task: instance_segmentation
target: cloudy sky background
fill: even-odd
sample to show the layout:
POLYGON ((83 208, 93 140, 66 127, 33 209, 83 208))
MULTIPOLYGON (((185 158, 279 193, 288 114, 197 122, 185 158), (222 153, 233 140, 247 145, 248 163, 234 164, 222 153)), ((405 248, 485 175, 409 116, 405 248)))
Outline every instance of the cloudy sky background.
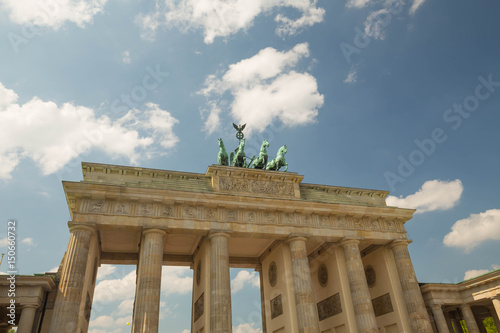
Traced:
MULTIPOLYGON (((499 1, 413 0, 268 0, 264 1, 176 0, 141 1, 123 0, 55 0, 43 2, 32 0, 0 0, 0 219, 5 226, 0 232, 0 249, 6 250, 6 221, 18 219, 18 261, 21 274, 44 272, 57 268, 67 245, 69 215, 60 180, 81 181, 81 161, 138 166, 204 173, 208 165, 216 163, 218 136, 223 138, 228 149, 237 146, 231 122, 246 123, 247 155, 256 154, 263 139, 270 140, 270 156, 287 143, 289 170, 304 175, 307 183, 391 190, 387 204, 417 209, 414 218, 405 225, 412 240, 410 250, 418 278, 422 282, 458 282, 500 267, 500 202, 499 198, 500 86, 499 1)), ((91 333, 129 332, 135 281, 134 266, 101 266, 91 321, 91 333)), ((189 333, 192 272, 188 267, 163 268, 161 332, 189 333)), ((233 324, 237 333, 260 333, 258 274, 249 270, 232 270, 233 324)))

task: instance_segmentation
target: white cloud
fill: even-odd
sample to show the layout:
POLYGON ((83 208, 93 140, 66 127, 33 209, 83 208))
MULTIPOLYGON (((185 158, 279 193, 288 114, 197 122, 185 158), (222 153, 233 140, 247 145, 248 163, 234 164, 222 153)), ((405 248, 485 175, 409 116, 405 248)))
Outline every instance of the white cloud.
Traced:
POLYGON ((131 62, 130 51, 127 50, 122 53, 122 61, 127 64, 130 64, 131 62))
POLYGON ((116 266, 108 264, 102 264, 98 269, 96 280, 98 281, 115 272, 117 268, 116 266))
POLYGON ((463 280, 465 281, 473 278, 487 273, 494 270, 499 269, 500 269, 500 265, 498 265, 492 264, 490 269, 471 270, 466 271, 463 280))
POLYGON ((357 69, 354 67, 352 67, 345 80, 344 79, 344 83, 356 83, 357 81, 357 69))
POLYGON ((8 238, 6 237, 1 239, 0 240, 0 247, 7 247, 8 245, 8 238))
POLYGON ((158 142, 161 147, 168 149, 174 147, 178 140, 173 131, 173 127, 178 121, 167 111, 160 109, 158 105, 151 103, 146 104, 146 108, 143 112, 136 109, 131 110, 123 117, 113 122, 106 114, 98 117, 92 109, 70 103, 65 103, 60 106, 51 101, 45 102, 36 97, 21 105, 16 103, 18 97, 14 91, 6 88, 0 82, 0 96, 7 96, 7 100, 2 102, 0 109, 0 142, 4 143, 0 147, 0 179, 11 179, 11 173, 20 162, 22 158, 30 158, 39 166, 45 175, 54 173, 61 169, 73 159, 95 148, 100 149, 112 157, 126 156, 132 164, 136 164, 142 158, 149 158, 157 154, 161 154, 154 143, 158 142), (139 131, 144 131, 147 135, 141 136, 139 131))
POLYGON ((192 273, 190 268, 186 267, 170 266, 164 266, 162 270, 162 283, 161 290, 164 295, 167 296, 171 294, 186 294, 191 292, 192 288, 193 280, 191 276, 185 276, 192 273))
POLYGON ((457 221, 452 227, 450 232, 444 238, 443 242, 446 246, 453 247, 459 247, 464 248, 466 252, 470 252, 475 247, 481 243, 488 240, 500 241, 500 209, 492 209, 478 214, 471 214, 468 218, 457 221))
POLYGON ((421 213, 438 210, 445 210, 453 208, 458 202, 463 191, 463 186, 460 180, 458 179, 452 181, 446 181, 434 180, 426 181, 416 193, 409 195, 405 198, 401 197, 389 196, 385 199, 388 206, 395 206, 405 208, 410 208, 417 209, 416 213, 421 213))
POLYGON ((124 300, 118 305, 117 309, 118 310, 113 313, 115 315, 125 315, 132 314, 133 311, 134 299, 126 299, 128 300, 124 300))
POLYGON ((136 21, 143 30, 142 38, 153 39, 158 28, 162 26, 171 27, 177 27, 184 31, 195 29, 203 30, 205 43, 209 44, 213 42, 216 37, 226 37, 236 33, 241 30, 245 30, 252 26, 255 18, 261 14, 269 12, 274 9, 287 8, 292 8, 300 13, 300 17, 294 20, 279 13, 274 19, 278 24, 276 32, 281 35, 292 35, 298 32, 304 27, 310 26, 323 20, 324 9, 316 7, 317 0, 275 0, 257 1, 235 0, 187 0, 183 1, 175 0, 160 0, 157 4, 155 11, 145 15, 138 15, 136 21))
POLYGON ((191 332, 187 329, 185 329, 180 333, 189 333, 191 332))
POLYGON ((56 273, 58 271, 59 267, 60 266, 56 266, 56 267, 51 268, 48 272, 56 273))
POLYGON ((258 273, 254 271, 254 272, 249 273, 251 272, 245 270, 241 270, 233 280, 231 280, 231 291, 233 294, 241 290, 245 285, 249 285, 255 287, 260 288, 260 279, 258 273))
POLYGON ((33 238, 24 238, 21 242, 21 243, 26 245, 29 246, 34 246, 38 245, 34 243, 33 238))
POLYGON ((357 8, 362 8, 368 4, 368 3, 373 0, 348 0, 346 4, 346 7, 357 8))
POLYGON ((90 321, 89 326, 90 327, 103 327, 105 328, 114 326, 114 320, 113 318, 109 316, 103 315, 104 316, 100 316, 95 319, 90 321))
POLYGON ((425 1, 426 0, 413 0, 412 6, 411 7, 409 11, 410 14, 412 15, 416 14, 415 13, 425 1))
POLYGON ((382 8, 382 9, 372 12, 369 14, 364 23, 364 31, 366 35, 375 39, 379 39, 381 40, 385 39, 385 32, 384 28, 389 24, 392 18, 392 15, 387 8, 382 8))
MULTIPOLYGON (((95 292, 94 302, 105 304, 115 301, 122 301, 124 309, 127 305, 124 301, 127 300, 134 299, 135 295, 136 281, 136 271, 134 270, 121 278, 102 280, 96 285, 95 292)), ((185 276, 192 271, 187 267, 165 266, 162 269, 161 292, 166 296, 173 294, 186 294, 192 291, 192 276, 185 276)))
POLYGON ((132 299, 135 297, 136 277, 136 271, 134 270, 122 278, 103 280, 98 283, 95 288, 94 297, 94 302, 105 304, 115 301, 122 301, 128 299, 132 299))
POLYGON ((206 96, 210 107, 209 114, 205 121, 205 129, 211 134, 219 127, 221 110, 225 108, 226 102, 222 97, 227 91, 232 94, 233 100, 230 106, 230 112, 235 121, 241 123, 247 123, 246 131, 248 135, 254 130, 262 131, 275 119, 290 127, 315 122, 318 110, 324 103, 324 96, 319 94, 316 79, 308 73, 302 73, 292 70, 302 58, 309 56, 308 43, 297 44, 291 51, 282 52, 270 47, 261 50, 254 56, 231 65, 221 78, 214 75, 208 76, 205 81, 205 87, 198 93, 206 96))
POLYGON ((246 324, 241 324, 237 326, 238 327, 233 326, 233 333, 262 333, 262 330, 259 328, 255 328, 253 323, 244 323, 246 324))
POLYGON ((107 0, 69 0, 59 1, 19 0, 0 0, 0 4, 9 14, 9 18, 14 22, 18 24, 45 26, 55 29, 60 28, 65 22, 72 22, 80 27, 84 27, 87 24, 92 22, 94 16, 102 11, 107 0))

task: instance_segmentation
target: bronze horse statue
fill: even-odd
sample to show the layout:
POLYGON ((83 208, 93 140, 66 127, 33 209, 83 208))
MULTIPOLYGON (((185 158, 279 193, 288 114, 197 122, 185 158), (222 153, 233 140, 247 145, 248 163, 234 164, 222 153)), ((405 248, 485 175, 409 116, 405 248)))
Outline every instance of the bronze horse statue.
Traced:
POLYGON ((277 153, 277 157, 269 162, 266 167, 266 170, 270 170, 279 171, 280 167, 286 166, 285 170, 284 171, 286 172, 288 168, 288 164, 286 163, 284 155, 287 153, 287 148, 285 144, 284 146, 280 147, 277 153))
POLYGON ((267 149, 269 146, 268 140, 264 140, 260 149, 260 152, 258 156, 255 160, 252 165, 252 168, 260 169, 264 169, 268 161, 268 156, 267 149))
POLYGON ((219 147, 220 149, 218 155, 218 164, 228 166, 229 164, 229 160, 228 155, 225 148, 222 138, 219 138, 218 141, 219 147))

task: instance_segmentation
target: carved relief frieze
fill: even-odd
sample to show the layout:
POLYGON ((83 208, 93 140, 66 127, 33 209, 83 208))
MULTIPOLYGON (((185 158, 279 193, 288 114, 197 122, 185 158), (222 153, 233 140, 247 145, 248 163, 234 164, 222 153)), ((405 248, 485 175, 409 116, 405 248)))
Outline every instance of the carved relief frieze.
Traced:
POLYGON ((241 178, 219 177, 219 190, 228 192, 251 193, 258 194, 271 195, 288 196, 293 197, 295 196, 294 187, 292 183, 277 182, 260 180, 252 180, 241 178))
POLYGON ((283 224, 288 225, 296 225, 297 223, 296 215, 293 213, 283 213, 282 219, 281 219, 283 224))
POLYGON ((283 314, 282 298, 281 294, 277 296, 270 301, 271 309, 271 319, 273 319, 283 314))
POLYGON ((130 204, 125 202, 116 202, 114 206, 114 213, 117 214, 121 214, 128 215, 130 212, 130 204))
POLYGON ((160 215, 163 217, 173 217, 175 216, 175 212, 174 207, 173 205, 161 205, 160 210, 160 215))
POLYGON ((225 212, 225 217, 226 221, 233 222, 239 221, 238 220, 238 210, 234 209, 227 209, 225 212))
POLYGON ((276 213, 272 212, 264 212, 263 219, 264 219, 264 223, 268 223, 273 224, 277 222, 277 218, 276 213))
POLYGON ((336 294, 318 303, 317 304, 319 319, 321 321, 338 314, 342 313, 342 309, 340 297, 339 293, 336 294))
POLYGON ((373 308, 374 308, 375 316, 378 317, 388 313, 394 312, 389 292, 386 294, 378 297, 372 300, 373 308))
POLYGON ((256 212, 252 211, 246 211, 245 214, 245 222, 252 223, 258 222, 257 221, 257 216, 256 212))
POLYGON ((195 303, 194 310, 194 322, 196 322, 204 313, 204 293, 202 293, 195 303))
POLYGON ((149 216, 153 215, 153 206, 152 204, 140 203, 138 206, 137 214, 141 216, 149 216))
POLYGON ((384 232, 405 233, 403 221, 395 219, 386 220, 382 217, 358 216, 321 215, 302 211, 262 210, 253 210, 232 208, 197 206, 193 204, 186 204, 182 202, 175 203, 154 203, 131 201, 120 201, 101 199, 84 199, 75 203, 75 210, 91 214, 112 214, 130 216, 191 219, 195 220, 200 219, 210 221, 218 221, 244 223, 281 225, 290 226, 304 226, 330 228, 341 230, 379 231, 384 232))
POLYGON ((217 209, 213 208, 205 208, 204 211, 204 218, 212 221, 217 219, 217 209))
POLYGON ((92 213, 104 213, 106 204, 105 200, 91 200, 88 205, 88 211, 92 213))
POLYGON ((184 218, 193 219, 197 218, 198 216, 198 211, 196 207, 192 206, 185 206, 184 208, 183 206, 182 214, 184 218))

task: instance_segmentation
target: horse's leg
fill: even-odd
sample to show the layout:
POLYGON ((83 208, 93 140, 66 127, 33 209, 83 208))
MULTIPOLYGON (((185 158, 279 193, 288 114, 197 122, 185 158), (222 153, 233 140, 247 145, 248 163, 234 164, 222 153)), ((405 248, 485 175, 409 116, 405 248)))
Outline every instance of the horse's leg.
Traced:
POLYGON ((288 164, 286 162, 285 164, 286 168, 285 168, 284 172, 287 172, 288 168, 288 164))

